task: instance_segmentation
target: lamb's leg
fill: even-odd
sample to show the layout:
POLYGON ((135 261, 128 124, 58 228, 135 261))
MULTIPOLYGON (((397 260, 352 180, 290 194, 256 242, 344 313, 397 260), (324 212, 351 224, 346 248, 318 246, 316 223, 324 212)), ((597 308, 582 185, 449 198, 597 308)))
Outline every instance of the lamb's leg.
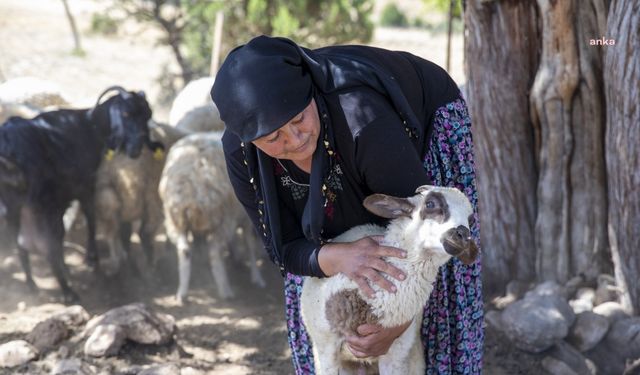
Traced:
POLYGON ((87 222, 87 246, 86 263, 93 268, 94 272, 99 272, 100 268, 99 261, 99 255, 97 250, 96 235, 95 197, 92 192, 91 194, 87 194, 87 197, 80 199, 81 206, 87 222))
POLYGON ((147 263, 147 265, 153 265, 154 259, 154 238, 155 230, 150 228, 150 224, 147 219, 143 219, 140 227, 139 234, 141 242, 141 245, 143 249, 147 263))
POLYGON ((132 227, 131 223, 127 222, 121 222, 118 227, 119 227, 119 235, 122 246, 124 253, 126 253, 128 257, 130 257, 131 241, 132 227))
POLYGON ((233 298, 234 294, 231 288, 224 263, 223 254, 226 244, 220 244, 215 238, 209 241, 209 259, 212 275, 216 284, 219 296, 224 299, 233 298))
POLYGON ((192 256, 186 233, 180 233, 180 234, 171 239, 177 249, 179 277, 179 286, 176 294, 176 298, 179 304, 183 304, 185 302, 189 286, 191 271, 191 256, 192 256))
POLYGON ((131 242, 132 224, 129 222, 119 222, 117 225, 118 230, 119 250, 120 248, 119 254, 121 254, 123 259, 126 263, 129 268, 129 272, 133 275, 137 277, 142 275, 133 256, 131 254, 131 242))
POLYGON ((18 220, 19 224, 15 226, 15 233, 17 233, 17 250, 21 265, 25 274, 25 281, 30 290, 34 292, 38 290, 37 286, 33 279, 29 256, 29 251, 37 251, 36 242, 40 235, 37 225, 36 216, 32 207, 28 205, 21 208, 18 220))
POLYGON ((336 336, 336 340, 327 341, 323 343, 314 343, 313 348, 315 370, 317 375, 340 375, 344 373, 340 367, 339 355, 340 347, 340 341, 336 336))
MULTIPOLYGON (((249 258, 249 262, 251 282, 256 285, 262 288, 266 287, 266 283, 261 274, 258 268, 257 263, 256 255, 257 247, 257 243, 254 239, 253 228, 240 228, 238 235, 242 236, 243 241, 239 243, 241 243, 244 245, 249 258)), ((233 253, 238 253, 237 251, 233 253)))
POLYGON ((259 286, 261 288, 266 288, 266 283, 261 274, 259 270, 257 265, 256 252, 256 248, 248 248, 249 256, 250 267, 251 277, 251 282, 255 285, 259 286))
POLYGON ((425 363, 422 345, 420 339, 421 314, 415 317, 410 325, 404 333, 393 342, 387 353, 379 358, 379 365, 380 375, 424 374, 425 370, 425 363))

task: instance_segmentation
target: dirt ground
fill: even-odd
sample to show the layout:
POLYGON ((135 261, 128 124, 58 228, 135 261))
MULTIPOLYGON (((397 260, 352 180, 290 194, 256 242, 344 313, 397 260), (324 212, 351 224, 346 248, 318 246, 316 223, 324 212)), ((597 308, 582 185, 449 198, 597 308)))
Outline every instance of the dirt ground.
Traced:
MULTIPOLYGON (((82 262, 83 249, 73 243, 83 244, 81 233, 71 233, 66 252, 66 261, 71 271, 71 280, 81 298, 81 303, 91 315, 103 313, 111 308, 134 302, 145 302, 154 310, 171 314, 177 319, 178 331, 175 342, 163 347, 155 347, 127 344, 119 357, 94 362, 100 367, 107 365, 116 373, 134 365, 173 362, 184 368, 188 366, 208 374, 291 374, 292 370, 287 343, 280 275, 274 266, 265 261, 261 268, 268 284, 266 290, 257 289, 248 282, 248 271, 241 265, 229 262, 230 274, 238 297, 227 301, 218 299, 203 255, 197 253, 189 304, 182 307, 176 305, 173 298, 177 284, 176 255, 161 242, 157 243, 157 264, 153 269, 145 264, 138 248, 134 243, 134 257, 143 271, 141 277, 126 272, 110 277, 97 277, 82 262)), ((169 108, 156 104, 161 90, 156 82, 164 63, 171 66, 172 56, 168 49, 154 44, 155 33, 149 29, 111 39, 87 33, 91 13, 105 4, 91 0, 68 0, 82 34, 82 45, 86 52, 84 56, 71 55, 73 43, 61 2, 54 0, 0 0, 0 81, 23 76, 34 76, 55 81, 75 106, 91 106, 102 89, 114 84, 146 91, 153 107, 155 120, 166 121, 169 108)), ((31 295, 26 288, 19 263, 14 255, 6 251, 0 253, 0 343, 24 337, 37 323, 64 306, 60 304, 57 286, 44 259, 37 255, 32 257, 36 283, 41 287, 41 294, 31 295)), ((497 332, 488 328, 486 333, 485 374, 541 374, 540 358, 517 351, 497 332)), ((373 44, 382 47, 408 50, 440 64, 444 64, 444 37, 429 35, 424 32, 386 29, 376 31, 373 44)), ((454 41, 453 77, 461 84, 464 80, 462 69, 462 41, 460 35, 454 41)), ((18 373, 39 373, 32 367, 18 373)))

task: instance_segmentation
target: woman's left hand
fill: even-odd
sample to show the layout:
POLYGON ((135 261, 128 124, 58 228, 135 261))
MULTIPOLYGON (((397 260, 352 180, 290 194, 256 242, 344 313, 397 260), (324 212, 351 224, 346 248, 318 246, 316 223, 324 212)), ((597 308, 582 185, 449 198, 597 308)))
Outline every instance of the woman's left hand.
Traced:
POLYGON ((385 328, 378 325, 366 324, 360 325, 357 329, 358 335, 347 336, 346 341, 349 349, 356 357, 361 358, 383 355, 387 353, 394 340, 400 336, 410 326, 411 321, 397 327, 385 328))

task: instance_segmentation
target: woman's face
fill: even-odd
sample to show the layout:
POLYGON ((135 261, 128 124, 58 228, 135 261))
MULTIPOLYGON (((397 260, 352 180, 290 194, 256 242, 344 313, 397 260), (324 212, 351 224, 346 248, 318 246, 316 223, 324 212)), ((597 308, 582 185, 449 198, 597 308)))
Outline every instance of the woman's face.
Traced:
POLYGON ((320 129, 320 122, 315 101, 312 99, 309 105, 301 112, 277 130, 267 135, 254 140, 253 144, 268 155, 275 158, 282 159, 288 159, 294 161, 304 161, 311 158, 316 148, 320 129))

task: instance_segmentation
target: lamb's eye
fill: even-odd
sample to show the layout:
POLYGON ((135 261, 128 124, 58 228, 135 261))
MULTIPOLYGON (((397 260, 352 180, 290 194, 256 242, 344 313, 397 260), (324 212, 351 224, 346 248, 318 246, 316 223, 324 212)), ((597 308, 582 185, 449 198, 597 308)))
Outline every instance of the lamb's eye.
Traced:
POLYGON ((436 203, 434 201, 430 200, 425 203, 425 207, 428 209, 432 209, 436 208, 436 203))

